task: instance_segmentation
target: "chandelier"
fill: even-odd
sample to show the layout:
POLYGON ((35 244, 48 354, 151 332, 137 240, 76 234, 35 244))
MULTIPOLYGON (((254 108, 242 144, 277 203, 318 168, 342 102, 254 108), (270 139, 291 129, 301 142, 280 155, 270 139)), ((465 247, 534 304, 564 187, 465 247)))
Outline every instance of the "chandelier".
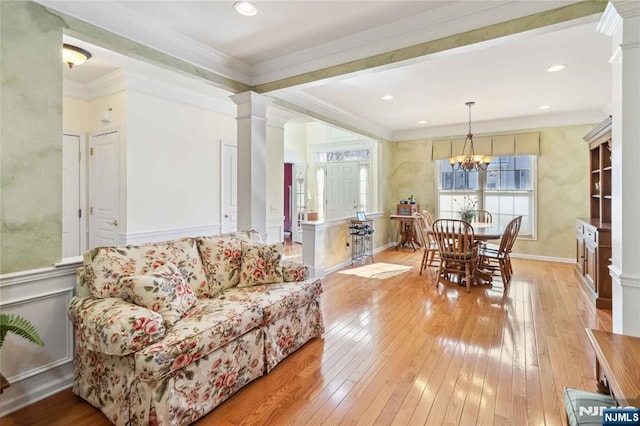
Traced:
POLYGON ((469 112, 469 130, 466 136, 461 155, 450 157, 449 162, 454 171, 459 171, 486 170, 489 164, 492 160, 492 157, 481 154, 476 154, 474 149, 473 136, 471 129, 471 108, 476 102, 470 101, 464 104, 468 106, 469 112), (469 145, 469 151, 467 155, 466 153, 467 142, 469 145))

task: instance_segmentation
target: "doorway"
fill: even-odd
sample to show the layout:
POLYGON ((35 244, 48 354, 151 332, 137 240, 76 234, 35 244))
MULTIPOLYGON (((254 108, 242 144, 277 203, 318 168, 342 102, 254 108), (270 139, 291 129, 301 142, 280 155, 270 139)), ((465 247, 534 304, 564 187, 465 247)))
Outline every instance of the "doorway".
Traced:
POLYGON ((293 180, 292 176, 293 170, 293 163, 285 163, 284 166, 284 209, 283 207, 284 215, 284 232, 285 238, 291 237, 291 209, 293 193, 293 180))
POLYGON ((85 171, 85 137, 79 133, 65 132, 63 136, 62 201, 62 259, 81 255, 87 248, 85 196, 85 184, 86 180, 85 171))

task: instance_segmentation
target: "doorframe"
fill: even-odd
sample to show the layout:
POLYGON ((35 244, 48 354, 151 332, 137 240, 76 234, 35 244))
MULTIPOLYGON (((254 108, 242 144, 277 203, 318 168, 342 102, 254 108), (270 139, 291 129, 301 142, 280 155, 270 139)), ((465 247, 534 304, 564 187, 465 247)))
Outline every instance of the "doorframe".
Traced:
POLYGON ((126 165, 123 165, 122 142, 122 134, 121 129, 118 125, 117 127, 111 127, 87 133, 86 145, 84 158, 86 158, 86 172, 87 176, 86 185, 86 211, 87 247, 91 247, 91 216, 89 211, 93 202, 94 195, 91 189, 91 160, 89 160, 89 151, 92 137, 112 133, 118 133, 118 166, 119 170, 118 175, 118 207, 117 211, 119 224, 118 233, 117 244, 122 244, 126 239, 124 228, 126 223, 126 214, 122 214, 127 210, 123 206, 126 202, 126 195, 123 195, 123 191, 126 191, 126 187, 123 187, 123 173, 123 169, 126 169, 126 165))
MULTIPOLYGON (((74 136, 79 137, 79 204, 83 215, 79 219, 80 252, 77 256, 82 256, 85 251, 87 250, 89 238, 88 231, 88 198, 87 194, 88 188, 87 184, 88 180, 87 144, 87 136, 86 132, 70 131, 63 130, 62 135, 74 136)), ((63 262, 67 259, 74 259, 72 258, 62 258, 63 262)))
MULTIPOLYGON (((224 152, 225 146, 235 147, 237 149, 237 145, 231 142, 220 139, 219 150, 219 184, 218 186, 220 190, 219 193, 219 228, 221 233, 223 232, 224 212, 225 205, 224 200, 224 184, 225 180, 223 162, 225 160, 224 156, 224 152)), ((236 165, 236 181, 238 177, 238 170, 236 165)))

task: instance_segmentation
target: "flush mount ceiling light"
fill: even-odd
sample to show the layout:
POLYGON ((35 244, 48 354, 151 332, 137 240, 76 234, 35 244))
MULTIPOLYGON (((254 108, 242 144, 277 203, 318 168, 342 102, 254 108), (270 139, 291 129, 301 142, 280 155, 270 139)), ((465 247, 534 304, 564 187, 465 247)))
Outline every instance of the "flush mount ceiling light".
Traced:
POLYGON ((545 110, 550 109, 550 106, 548 105, 541 105, 543 106, 539 106, 538 109, 541 110, 545 110))
POLYGON ((391 100, 395 98, 391 95, 385 95, 381 97, 383 98, 381 99, 386 100, 391 100))
POLYGON ((567 67, 565 64, 558 64, 548 67, 547 70, 549 72, 555 72, 563 70, 567 67))
POLYGON ((84 49, 71 45, 67 44, 63 44, 63 49, 62 54, 63 58, 63 62, 67 64, 71 69, 75 66, 80 65, 84 63, 92 57, 91 53, 84 49))
POLYGON ((258 9, 256 5, 250 2, 246 1, 241 1, 240 2, 236 2, 233 6, 236 11, 240 14, 246 16, 253 16, 257 14, 258 13, 258 9))
POLYGON ((426 124, 426 120, 421 120, 416 123, 420 124, 426 124))

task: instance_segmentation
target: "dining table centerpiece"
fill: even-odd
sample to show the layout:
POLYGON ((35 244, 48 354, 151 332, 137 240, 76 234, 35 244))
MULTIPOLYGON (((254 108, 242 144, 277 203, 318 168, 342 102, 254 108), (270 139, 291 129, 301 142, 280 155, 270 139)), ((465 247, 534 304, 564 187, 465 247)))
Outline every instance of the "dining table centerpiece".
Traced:
POLYGON ((467 222, 472 222, 475 217, 478 200, 476 196, 471 196, 467 195, 463 197, 462 204, 459 203, 457 199, 455 201, 459 208, 458 213, 461 219, 467 222))

